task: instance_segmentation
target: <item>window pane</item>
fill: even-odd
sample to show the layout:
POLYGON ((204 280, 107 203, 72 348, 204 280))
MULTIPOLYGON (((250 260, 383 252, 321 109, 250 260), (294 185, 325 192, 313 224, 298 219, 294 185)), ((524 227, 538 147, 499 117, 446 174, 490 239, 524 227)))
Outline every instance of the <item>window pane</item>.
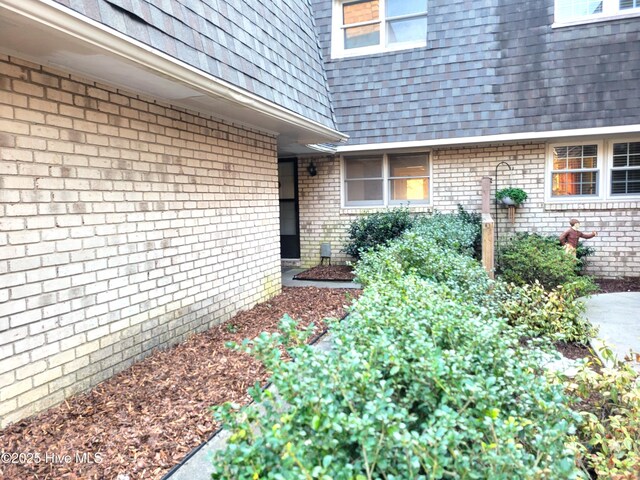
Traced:
POLYGON ((613 195, 626 194, 640 194, 640 170, 614 170, 612 173, 612 182, 611 189, 613 195))
POLYGON ((377 45, 380 43, 380 24, 375 24, 371 25, 367 25, 356 27, 347 28, 344 32, 344 48, 347 49, 359 48, 368 46, 377 45))
POLYGON ((382 158, 378 157, 359 157, 355 158, 348 158, 345 160, 346 164, 346 178, 349 179, 378 178, 382 179, 382 158))
POLYGON ((555 21, 564 21, 581 17, 602 13, 603 9, 603 4, 602 0, 556 0, 556 17, 555 21))
POLYGON ((371 1, 363 1, 351 3, 347 3, 343 5, 343 25, 347 25, 375 20, 379 19, 379 0, 373 0, 371 1))
POLYGON ((621 10, 625 9, 636 8, 640 8, 640 0, 620 0, 620 8, 621 10))
POLYGON ((278 164, 279 197, 281 199, 295 199, 295 167, 293 162, 283 162, 278 164))
POLYGON ((390 192, 389 192, 391 201, 427 201, 429 198, 429 178, 411 178, 409 179, 402 179, 390 180, 390 192))
POLYGON ((370 204, 383 204, 382 180, 349 180, 345 182, 345 187, 346 201, 347 205, 370 204))
POLYGON ((427 156, 423 153, 418 155, 389 155, 390 177, 411 177, 428 176, 427 156))
POLYGON ((614 144, 613 149, 614 154, 613 157, 613 167, 633 167, 640 166, 640 142, 633 142, 629 143, 618 143, 614 144))
POLYGON ((295 202, 280 202, 280 235, 297 235, 297 218, 295 206, 295 202))
POLYGON ((553 166, 554 170, 570 170, 586 168, 597 168, 597 145, 585 145, 581 146, 572 146, 554 147, 554 153, 553 166))
POLYGON ((386 11, 387 17, 422 13, 427 11, 427 0, 387 0, 386 11))
POLYGON ((597 195, 598 172, 574 172, 570 173, 552 173, 552 195, 555 196, 592 195, 597 195))
POLYGON ((413 42, 426 41, 427 29, 427 17, 418 17, 401 20, 397 20, 388 22, 388 38, 387 43, 388 45, 413 42))

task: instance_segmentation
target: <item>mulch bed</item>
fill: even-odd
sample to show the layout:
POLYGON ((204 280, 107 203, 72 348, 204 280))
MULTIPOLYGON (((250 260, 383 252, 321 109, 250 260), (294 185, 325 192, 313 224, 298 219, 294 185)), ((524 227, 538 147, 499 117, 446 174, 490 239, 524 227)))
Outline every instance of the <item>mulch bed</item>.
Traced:
POLYGON ((351 266, 339 265, 320 265, 304 271, 296 275, 293 279, 304 280, 335 281, 352 281, 355 277, 351 266))
POLYGON ((71 455, 72 462, 59 464, 41 462, 22 465, 0 463, 0 479, 114 479, 120 475, 131 480, 161 478, 191 450, 206 440, 218 428, 208 407, 230 401, 246 404, 250 399, 245 391, 257 381, 264 383, 268 377, 264 368, 246 354, 231 351, 224 346, 225 342, 253 338, 263 331, 275 331, 280 318, 286 313, 307 325, 313 322, 318 333, 326 327, 321 319, 329 317, 340 318, 345 314, 345 307, 359 290, 304 288, 284 288, 282 294, 247 311, 241 312, 226 323, 191 337, 183 343, 165 351, 157 351, 145 359, 97 386, 90 392, 72 397, 61 405, 10 426, 0 433, 0 451, 39 454, 43 460, 46 454, 71 455), (75 461, 75 454, 100 453, 101 463, 80 463, 75 461))
POLYGON ((595 279, 602 293, 629 292, 640 292, 640 277, 626 277, 628 278, 616 279, 595 279))
POLYGON ((588 346, 576 343, 556 342, 554 345, 559 352, 565 357, 572 360, 581 359, 586 357, 590 358, 594 356, 592 350, 588 346))

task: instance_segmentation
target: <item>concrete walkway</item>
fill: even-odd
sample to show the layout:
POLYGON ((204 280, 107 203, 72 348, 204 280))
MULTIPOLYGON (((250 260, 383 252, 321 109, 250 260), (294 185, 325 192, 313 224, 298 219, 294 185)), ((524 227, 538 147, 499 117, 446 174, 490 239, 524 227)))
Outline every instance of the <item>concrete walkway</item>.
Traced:
MULTIPOLYGON (((595 295, 586 300, 586 316, 592 324, 599 327, 598 338, 591 342, 596 352, 604 344, 611 349, 619 361, 630 358, 630 351, 640 354, 640 292, 624 292, 595 295)), ((634 355, 632 359, 636 370, 640 371, 640 363, 634 355)))
POLYGON ((330 288, 338 288, 359 289, 363 287, 359 284, 354 282, 324 281, 298 280, 293 279, 294 276, 306 270, 305 269, 291 268, 283 268, 282 273, 282 285, 285 287, 307 287, 330 288))

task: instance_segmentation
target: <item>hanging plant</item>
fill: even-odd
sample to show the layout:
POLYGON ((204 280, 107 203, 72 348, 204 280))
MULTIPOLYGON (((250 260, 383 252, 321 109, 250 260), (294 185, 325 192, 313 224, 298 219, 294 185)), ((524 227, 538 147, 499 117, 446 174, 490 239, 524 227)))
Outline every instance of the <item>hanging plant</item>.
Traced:
POLYGON ((523 189, 510 187, 499 190, 496 193, 496 199, 506 205, 511 206, 518 206, 524 202, 528 198, 527 194, 523 189))

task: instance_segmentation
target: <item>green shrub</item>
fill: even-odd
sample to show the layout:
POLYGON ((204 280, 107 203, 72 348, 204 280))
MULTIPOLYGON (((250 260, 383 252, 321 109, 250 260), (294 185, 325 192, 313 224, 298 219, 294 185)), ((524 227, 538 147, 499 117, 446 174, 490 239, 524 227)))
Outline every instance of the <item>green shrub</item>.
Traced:
POLYGON ((574 398, 574 408, 579 411, 583 418, 574 441, 574 447, 580 452, 578 463, 587 474, 592 471, 596 473, 598 479, 637 480, 640 476, 640 386, 637 382, 637 373, 629 366, 625 364, 612 368, 604 368, 594 369, 591 362, 585 366, 567 386, 569 392, 574 398))
POLYGON ((398 237, 406 230, 413 226, 415 220, 407 208, 397 208, 381 212, 376 212, 360 217, 352 222, 348 230, 348 241, 344 248, 344 252, 353 257, 359 259, 363 253, 372 248, 385 245, 391 240, 398 237))
MULTIPOLYGON (((279 396, 254 388, 251 392, 257 403, 238 412, 230 404, 218 410, 218 418, 231 433, 227 450, 215 453, 213 479, 332 479, 337 480, 458 478, 462 479, 575 478, 577 473, 572 451, 564 447, 567 435, 573 431, 574 414, 567 408, 561 386, 550 384, 539 372, 540 352, 521 348, 513 331, 501 320, 456 297, 452 290, 412 276, 405 276, 388 283, 377 283, 368 287, 345 322, 332 324, 334 351, 325 353, 300 344, 288 350, 295 362, 281 362, 282 337, 264 334, 241 347, 262 359, 272 373, 271 378, 279 396)), ((285 337, 296 339, 290 321, 284 320, 285 337)))
POLYGON ((405 275, 415 275, 423 279, 441 283, 458 293, 460 298, 467 297, 479 301, 486 295, 490 285, 489 279, 485 271, 479 263, 471 257, 460 254, 448 247, 444 247, 438 244, 438 239, 428 235, 424 235, 419 227, 406 233, 400 238, 391 243, 387 247, 374 250, 366 253, 357 264, 354 272, 358 281, 365 286, 378 282, 387 282, 405 275))
POLYGON ((574 257, 565 253, 556 239, 535 234, 519 234, 499 250, 498 261, 498 271, 503 280, 521 285, 534 283, 537 279, 548 290, 564 284, 574 282, 579 279, 576 272, 577 262, 574 257))
POLYGON ((412 230, 422 236, 431 239, 441 247, 448 248, 466 255, 476 255, 481 248, 481 218, 479 214, 466 212, 459 204, 457 214, 443 214, 436 212, 429 216, 425 216, 418 218, 412 230))
POLYGON ((525 327, 525 335, 536 336, 547 336, 554 340, 560 340, 585 344, 595 336, 596 330, 584 316, 585 306, 578 298, 584 291, 583 281, 567 284, 548 291, 536 280, 533 284, 527 284, 520 286, 513 284, 500 284, 496 289, 495 294, 501 297, 499 304, 499 313, 507 319, 511 325, 525 327))

